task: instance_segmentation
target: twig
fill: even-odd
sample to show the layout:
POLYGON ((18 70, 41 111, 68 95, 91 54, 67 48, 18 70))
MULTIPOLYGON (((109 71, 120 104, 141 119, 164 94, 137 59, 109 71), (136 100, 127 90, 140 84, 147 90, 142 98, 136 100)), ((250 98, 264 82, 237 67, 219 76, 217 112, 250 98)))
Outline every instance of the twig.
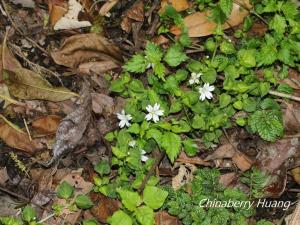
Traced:
POLYGON ((271 90, 270 89, 269 94, 272 95, 279 97, 286 98, 296 101, 300 102, 300 97, 299 97, 292 95, 279 92, 271 90))
POLYGON ((48 216, 44 218, 39 221, 38 220, 38 224, 42 223, 48 220, 56 215, 57 214, 53 213, 48 216))
POLYGON ((23 120, 25 127, 27 133, 30 141, 32 141, 32 137, 29 130, 27 123, 25 118, 23 118, 23 120))
POLYGON ((48 56, 49 56, 49 54, 46 50, 33 40, 25 35, 21 29, 16 25, 11 16, 8 10, 7 11, 7 7, 6 4, 4 0, 1 0, 1 2, 6 13, 8 18, 10 21, 12 25, 15 29, 20 35, 24 36, 24 37, 27 41, 31 42, 31 44, 35 45, 35 46, 48 56))
POLYGON ((144 189, 146 184, 148 181, 150 177, 154 172, 155 170, 158 166, 165 155, 165 152, 163 151, 158 151, 158 154, 160 155, 156 156, 156 158, 154 164, 153 164, 147 174, 144 178, 141 185, 138 190, 138 193, 141 194, 141 193, 144 189))

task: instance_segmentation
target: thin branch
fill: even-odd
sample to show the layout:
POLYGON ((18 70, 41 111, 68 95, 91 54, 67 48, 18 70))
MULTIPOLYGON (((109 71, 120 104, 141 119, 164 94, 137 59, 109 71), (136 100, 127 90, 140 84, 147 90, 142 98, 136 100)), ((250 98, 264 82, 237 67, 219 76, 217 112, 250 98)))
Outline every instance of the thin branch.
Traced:
POLYGON ((292 95, 283 93, 276 91, 271 90, 270 89, 269 94, 272 95, 279 97, 286 98, 296 101, 300 102, 300 97, 299 97, 292 95))

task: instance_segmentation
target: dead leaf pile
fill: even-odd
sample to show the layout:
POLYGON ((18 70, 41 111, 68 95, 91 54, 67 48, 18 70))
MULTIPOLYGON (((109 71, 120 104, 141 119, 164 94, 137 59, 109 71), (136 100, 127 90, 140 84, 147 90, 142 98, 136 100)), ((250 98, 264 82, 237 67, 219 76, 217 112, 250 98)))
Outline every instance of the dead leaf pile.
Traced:
POLYGON ((121 28, 128 33, 130 33, 132 29, 133 24, 136 23, 143 23, 144 19, 144 5, 143 1, 139 0, 140 1, 137 1, 123 14, 123 18, 121 24, 121 28))
POLYGON ((112 44, 105 38, 101 36, 94 33, 90 33, 88 34, 82 34, 74 35, 66 39, 62 44, 59 50, 53 51, 51 55, 53 59, 57 64, 65 66, 71 68, 76 72, 83 75, 100 74, 113 69, 119 68, 122 60, 122 56, 119 50, 116 46, 112 44))

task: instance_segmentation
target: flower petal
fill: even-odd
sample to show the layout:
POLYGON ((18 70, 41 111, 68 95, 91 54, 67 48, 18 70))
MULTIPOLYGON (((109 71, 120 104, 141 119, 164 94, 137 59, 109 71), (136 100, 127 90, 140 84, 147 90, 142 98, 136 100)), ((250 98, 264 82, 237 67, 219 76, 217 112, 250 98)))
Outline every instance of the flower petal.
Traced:
POLYGON ((151 115, 150 113, 145 116, 145 117, 147 121, 151 120, 152 118, 152 113, 151 115))
POLYGON ((153 116, 153 120, 155 123, 159 121, 159 116, 155 114, 153 116))

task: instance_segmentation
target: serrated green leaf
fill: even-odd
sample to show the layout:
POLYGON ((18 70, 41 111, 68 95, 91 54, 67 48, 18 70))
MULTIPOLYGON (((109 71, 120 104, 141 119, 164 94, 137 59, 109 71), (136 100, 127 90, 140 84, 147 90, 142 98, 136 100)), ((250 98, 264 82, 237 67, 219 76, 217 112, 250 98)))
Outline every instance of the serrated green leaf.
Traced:
POLYGON ((273 63, 274 63, 277 58, 277 51, 276 46, 270 45, 263 45, 260 52, 259 53, 259 65, 269 65, 273 63))
POLYGON ((187 139, 183 141, 183 143, 184 149, 187 154, 187 155, 191 157, 196 155, 197 154, 199 149, 198 148, 197 144, 191 139, 187 139))
POLYGON ((165 132, 162 137, 161 144, 164 149, 165 149, 168 156, 172 163, 176 160, 175 159, 178 155, 181 149, 181 140, 180 136, 171 132, 165 132))
POLYGON ((163 53, 159 46, 158 46, 152 42, 147 42, 146 49, 145 48, 146 59, 147 59, 152 63, 157 64, 155 63, 160 62, 163 56, 163 53))
POLYGON ((165 72, 165 66, 160 62, 158 62, 154 64, 153 68, 154 74, 158 76, 158 78, 162 79, 163 80, 164 80, 165 72))
POLYGON ((83 221, 83 225, 99 225, 99 223, 94 219, 91 219, 83 221))
POLYGON ((273 30, 279 34, 283 34, 285 31, 286 25, 287 27, 286 21, 284 17, 278 14, 276 14, 270 22, 269 24, 269 28, 273 30))
POLYGON ((179 65, 183 62, 187 60, 188 58, 184 52, 181 46, 175 44, 170 47, 169 48, 166 54, 164 59, 170 66, 175 67, 179 65))
POLYGON ((255 50, 249 50, 243 49, 238 52, 238 59, 241 65, 242 65, 248 68, 255 67, 256 63, 255 54, 255 50))
POLYGON ((94 205, 90 198, 86 195, 81 194, 77 196, 75 200, 75 204, 76 204, 78 208, 82 209, 86 209, 90 208, 94 205))
POLYGON ((73 195, 74 191, 74 187, 69 184, 68 182, 64 181, 58 186, 57 194, 59 198, 67 199, 71 197, 73 195))
POLYGON ((22 218, 25 222, 30 223, 28 222, 32 221, 36 219, 36 213, 34 209, 30 206, 29 205, 25 207, 22 212, 22 218))
POLYGON ((154 217, 154 213, 152 209, 150 207, 146 206, 141 206, 135 211, 135 215, 138 221, 141 225, 153 225, 155 224, 154 217))
POLYGON ((160 208, 162 206, 166 199, 168 195, 168 192, 161 189, 157 187, 153 186, 146 186, 143 193, 143 201, 144 201, 146 205, 155 210, 160 208))
POLYGON ((219 4, 222 11, 223 11, 227 18, 230 15, 233 7, 233 0, 220 0, 219 4))
POLYGON ((142 73, 146 71, 148 64, 148 63, 144 56, 140 54, 136 54, 128 61, 126 63, 123 67, 126 71, 136 73, 142 73))
POLYGON ((139 206, 142 202, 141 197, 139 196, 137 192, 135 192, 120 188, 118 188, 117 191, 119 194, 121 198, 122 204, 130 211, 134 211, 138 205, 139 206))

